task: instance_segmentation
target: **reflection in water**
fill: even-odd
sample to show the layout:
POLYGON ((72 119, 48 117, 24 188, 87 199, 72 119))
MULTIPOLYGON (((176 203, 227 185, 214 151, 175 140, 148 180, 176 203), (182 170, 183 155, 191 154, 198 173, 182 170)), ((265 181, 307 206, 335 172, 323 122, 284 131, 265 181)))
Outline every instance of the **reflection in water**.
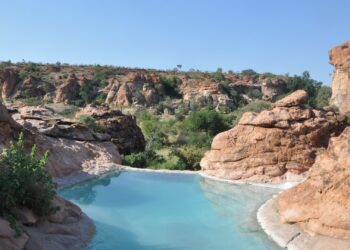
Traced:
POLYGON ((261 236, 261 228, 256 220, 256 214, 259 207, 274 194, 278 193, 277 189, 256 186, 244 184, 235 184, 215 181, 207 178, 201 177, 200 182, 200 186, 205 196, 209 201, 215 211, 219 216, 224 218, 237 225, 240 231, 244 234, 253 234, 257 237, 261 236))
POLYGON ((86 182, 72 187, 66 188, 60 191, 61 195, 67 198, 67 199, 76 201, 78 204, 85 205, 89 205, 93 203, 95 201, 96 197, 96 191, 93 189, 97 186, 104 186, 106 187, 110 185, 111 181, 112 178, 117 177, 121 174, 121 172, 117 172, 112 174, 105 177, 92 180, 86 182))

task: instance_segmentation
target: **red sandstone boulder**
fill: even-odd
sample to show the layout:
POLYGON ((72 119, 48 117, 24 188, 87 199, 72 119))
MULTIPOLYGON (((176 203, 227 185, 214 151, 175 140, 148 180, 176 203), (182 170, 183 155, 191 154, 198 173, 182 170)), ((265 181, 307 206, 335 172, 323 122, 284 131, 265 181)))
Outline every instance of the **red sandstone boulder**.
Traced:
POLYGON ((297 223, 303 227, 306 231, 312 234, 318 233, 324 235, 341 238, 350 239, 350 200, 349 198, 350 188, 350 129, 348 126, 340 136, 331 139, 327 150, 318 155, 314 164, 312 167, 307 179, 302 183, 297 186, 282 193, 278 198, 278 210, 284 222, 293 223, 297 223))
POLYGON ((300 104, 305 101, 305 97, 304 92, 298 91, 280 100, 279 106, 271 110, 266 110, 259 113, 248 112, 243 115, 238 125, 230 130, 219 134, 214 138, 211 146, 211 150, 207 152, 201 162, 202 171, 206 174, 226 179, 231 179, 235 180, 244 179, 267 182, 279 182, 287 180, 293 177, 302 177, 309 169, 312 165, 318 152, 322 151, 328 145, 328 141, 331 136, 337 135, 345 128, 344 117, 339 116, 332 112, 301 108, 295 105, 300 104), (291 107, 282 107, 282 104, 288 106, 294 105, 291 107))

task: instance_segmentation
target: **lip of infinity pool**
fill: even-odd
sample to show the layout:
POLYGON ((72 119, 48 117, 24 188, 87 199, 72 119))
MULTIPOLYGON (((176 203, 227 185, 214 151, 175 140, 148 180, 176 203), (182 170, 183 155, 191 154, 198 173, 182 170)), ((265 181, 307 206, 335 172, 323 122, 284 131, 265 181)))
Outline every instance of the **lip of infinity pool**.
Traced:
POLYGON ((257 208, 279 190, 249 185, 237 185, 219 182, 194 175, 159 173, 131 172, 126 171, 112 174, 104 178, 90 181, 61 190, 59 194, 80 206, 87 215, 94 220, 96 227, 96 234, 87 249, 101 249, 156 250, 191 249, 195 250, 212 249, 218 250, 235 249, 278 249, 280 248, 268 239, 256 221, 257 208))

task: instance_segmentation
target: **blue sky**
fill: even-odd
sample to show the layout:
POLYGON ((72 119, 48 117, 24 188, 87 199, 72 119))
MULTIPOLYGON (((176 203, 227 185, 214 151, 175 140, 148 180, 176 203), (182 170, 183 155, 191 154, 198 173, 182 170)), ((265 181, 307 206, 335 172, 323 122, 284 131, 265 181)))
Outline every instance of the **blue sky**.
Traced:
POLYGON ((69 63, 98 64, 165 69, 173 68, 178 64, 182 64, 184 69, 192 68, 212 71, 219 67, 228 70, 239 71, 243 69, 251 68, 259 72, 265 72, 299 74, 305 70, 309 70, 312 77, 327 84, 331 81, 332 68, 328 62, 328 50, 350 39, 350 1, 346 0, 183 0, 64 0, 57 1, 39 0, 0 0, 1 11, 0 20, 0 60, 48 62, 65 62, 69 63))

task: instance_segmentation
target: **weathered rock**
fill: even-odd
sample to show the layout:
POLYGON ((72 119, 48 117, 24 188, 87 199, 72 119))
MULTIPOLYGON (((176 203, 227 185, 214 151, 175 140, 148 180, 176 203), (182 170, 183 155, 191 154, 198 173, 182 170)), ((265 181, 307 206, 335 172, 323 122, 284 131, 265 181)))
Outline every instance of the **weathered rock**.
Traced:
POLYGON ((38 217, 29 209, 24 207, 22 208, 17 208, 13 211, 16 216, 20 222, 24 225, 30 226, 36 224, 38 220, 38 217))
POLYGON ((55 249, 59 250, 72 249, 82 249, 95 232, 95 228, 91 220, 81 211, 79 207, 59 197, 56 197, 54 203, 60 207, 60 210, 55 214, 50 216, 46 219, 42 220, 34 226, 30 227, 23 227, 29 239, 25 245, 26 250, 38 250, 55 249))
POLYGON ((318 155, 307 179, 302 183, 297 186, 282 193, 278 198, 278 210, 284 222, 297 223, 302 226, 305 230, 311 234, 316 233, 341 238, 350 239, 350 201, 349 197, 350 189, 350 129, 348 126, 340 136, 331 139, 327 150, 318 155))
MULTIPOLYGON (((313 164, 317 153, 327 146, 330 136, 337 135, 345 128, 344 117, 338 116, 334 113, 310 109, 305 109, 296 106, 294 107, 277 107, 272 110, 267 110, 260 113, 246 112, 239 122, 239 124, 230 130, 219 134, 214 138, 211 146, 211 150, 207 152, 201 162, 202 171, 206 174, 226 179, 246 179, 267 182, 278 182, 303 175, 313 164)), ((304 100, 304 94, 299 96, 298 92, 281 100, 281 103, 288 105, 303 102, 295 100, 304 100), (293 98, 296 96, 303 98, 293 98)))
POLYGON ((16 87, 19 79, 17 74, 14 70, 10 69, 5 69, 0 71, 0 77, 1 91, 1 95, 2 99, 6 99, 10 97, 13 94, 16 87))
POLYGON ((231 109, 235 106, 234 105, 228 94, 224 89, 220 83, 216 82, 209 78, 201 79, 196 79, 182 78, 181 91, 184 101, 189 101, 194 100, 198 102, 204 101, 208 104, 212 104, 216 107, 223 107, 231 109))
POLYGON ((29 238, 27 234, 22 232, 21 236, 16 236, 15 232, 11 227, 9 222, 1 218, 0 219, 0 249, 3 250, 20 250, 24 249, 25 245, 27 242, 29 238))
POLYGON ((347 114, 350 112, 350 41, 345 43, 330 50, 329 55, 330 59, 330 63, 335 67, 333 76, 332 87, 332 95, 330 103, 338 107, 340 113, 347 114))
POLYGON ((75 75, 76 74, 70 74, 68 77, 67 81, 63 85, 59 86, 56 92, 56 96, 54 101, 57 103, 61 102, 70 103, 78 98, 80 87, 80 85, 78 79, 75 75))
POLYGON ((276 102, 275 105, 277 107, 288 107, 299 106, 307 102, 308 98, 308 95, 306 91, 302 90, 298 90, 296 91, 284 98, 276 102))
POLYGON ((286 89, 286 82, 281 79, 264 79, 261 85, 261 91, 263 95, 262 98, 265 100, 270 101, 274 101, 277 96, 282 94, 285 93, 286 89))
POLYGON ((76 114, 76 118, 82 115, 87 115, 93 117, 102 128, 104 128, 104 134, 108 134, 112 142, 118 146, 119 152, 124 153, 129 153, 134 152, 143 151, 145 147, 145 140, 143 135, 141 129, 137 126, 135 117, 130 115, 124 115, 121 111, 117 110, 111 110, 107 107, 96 107, 89 105, 76 114))

